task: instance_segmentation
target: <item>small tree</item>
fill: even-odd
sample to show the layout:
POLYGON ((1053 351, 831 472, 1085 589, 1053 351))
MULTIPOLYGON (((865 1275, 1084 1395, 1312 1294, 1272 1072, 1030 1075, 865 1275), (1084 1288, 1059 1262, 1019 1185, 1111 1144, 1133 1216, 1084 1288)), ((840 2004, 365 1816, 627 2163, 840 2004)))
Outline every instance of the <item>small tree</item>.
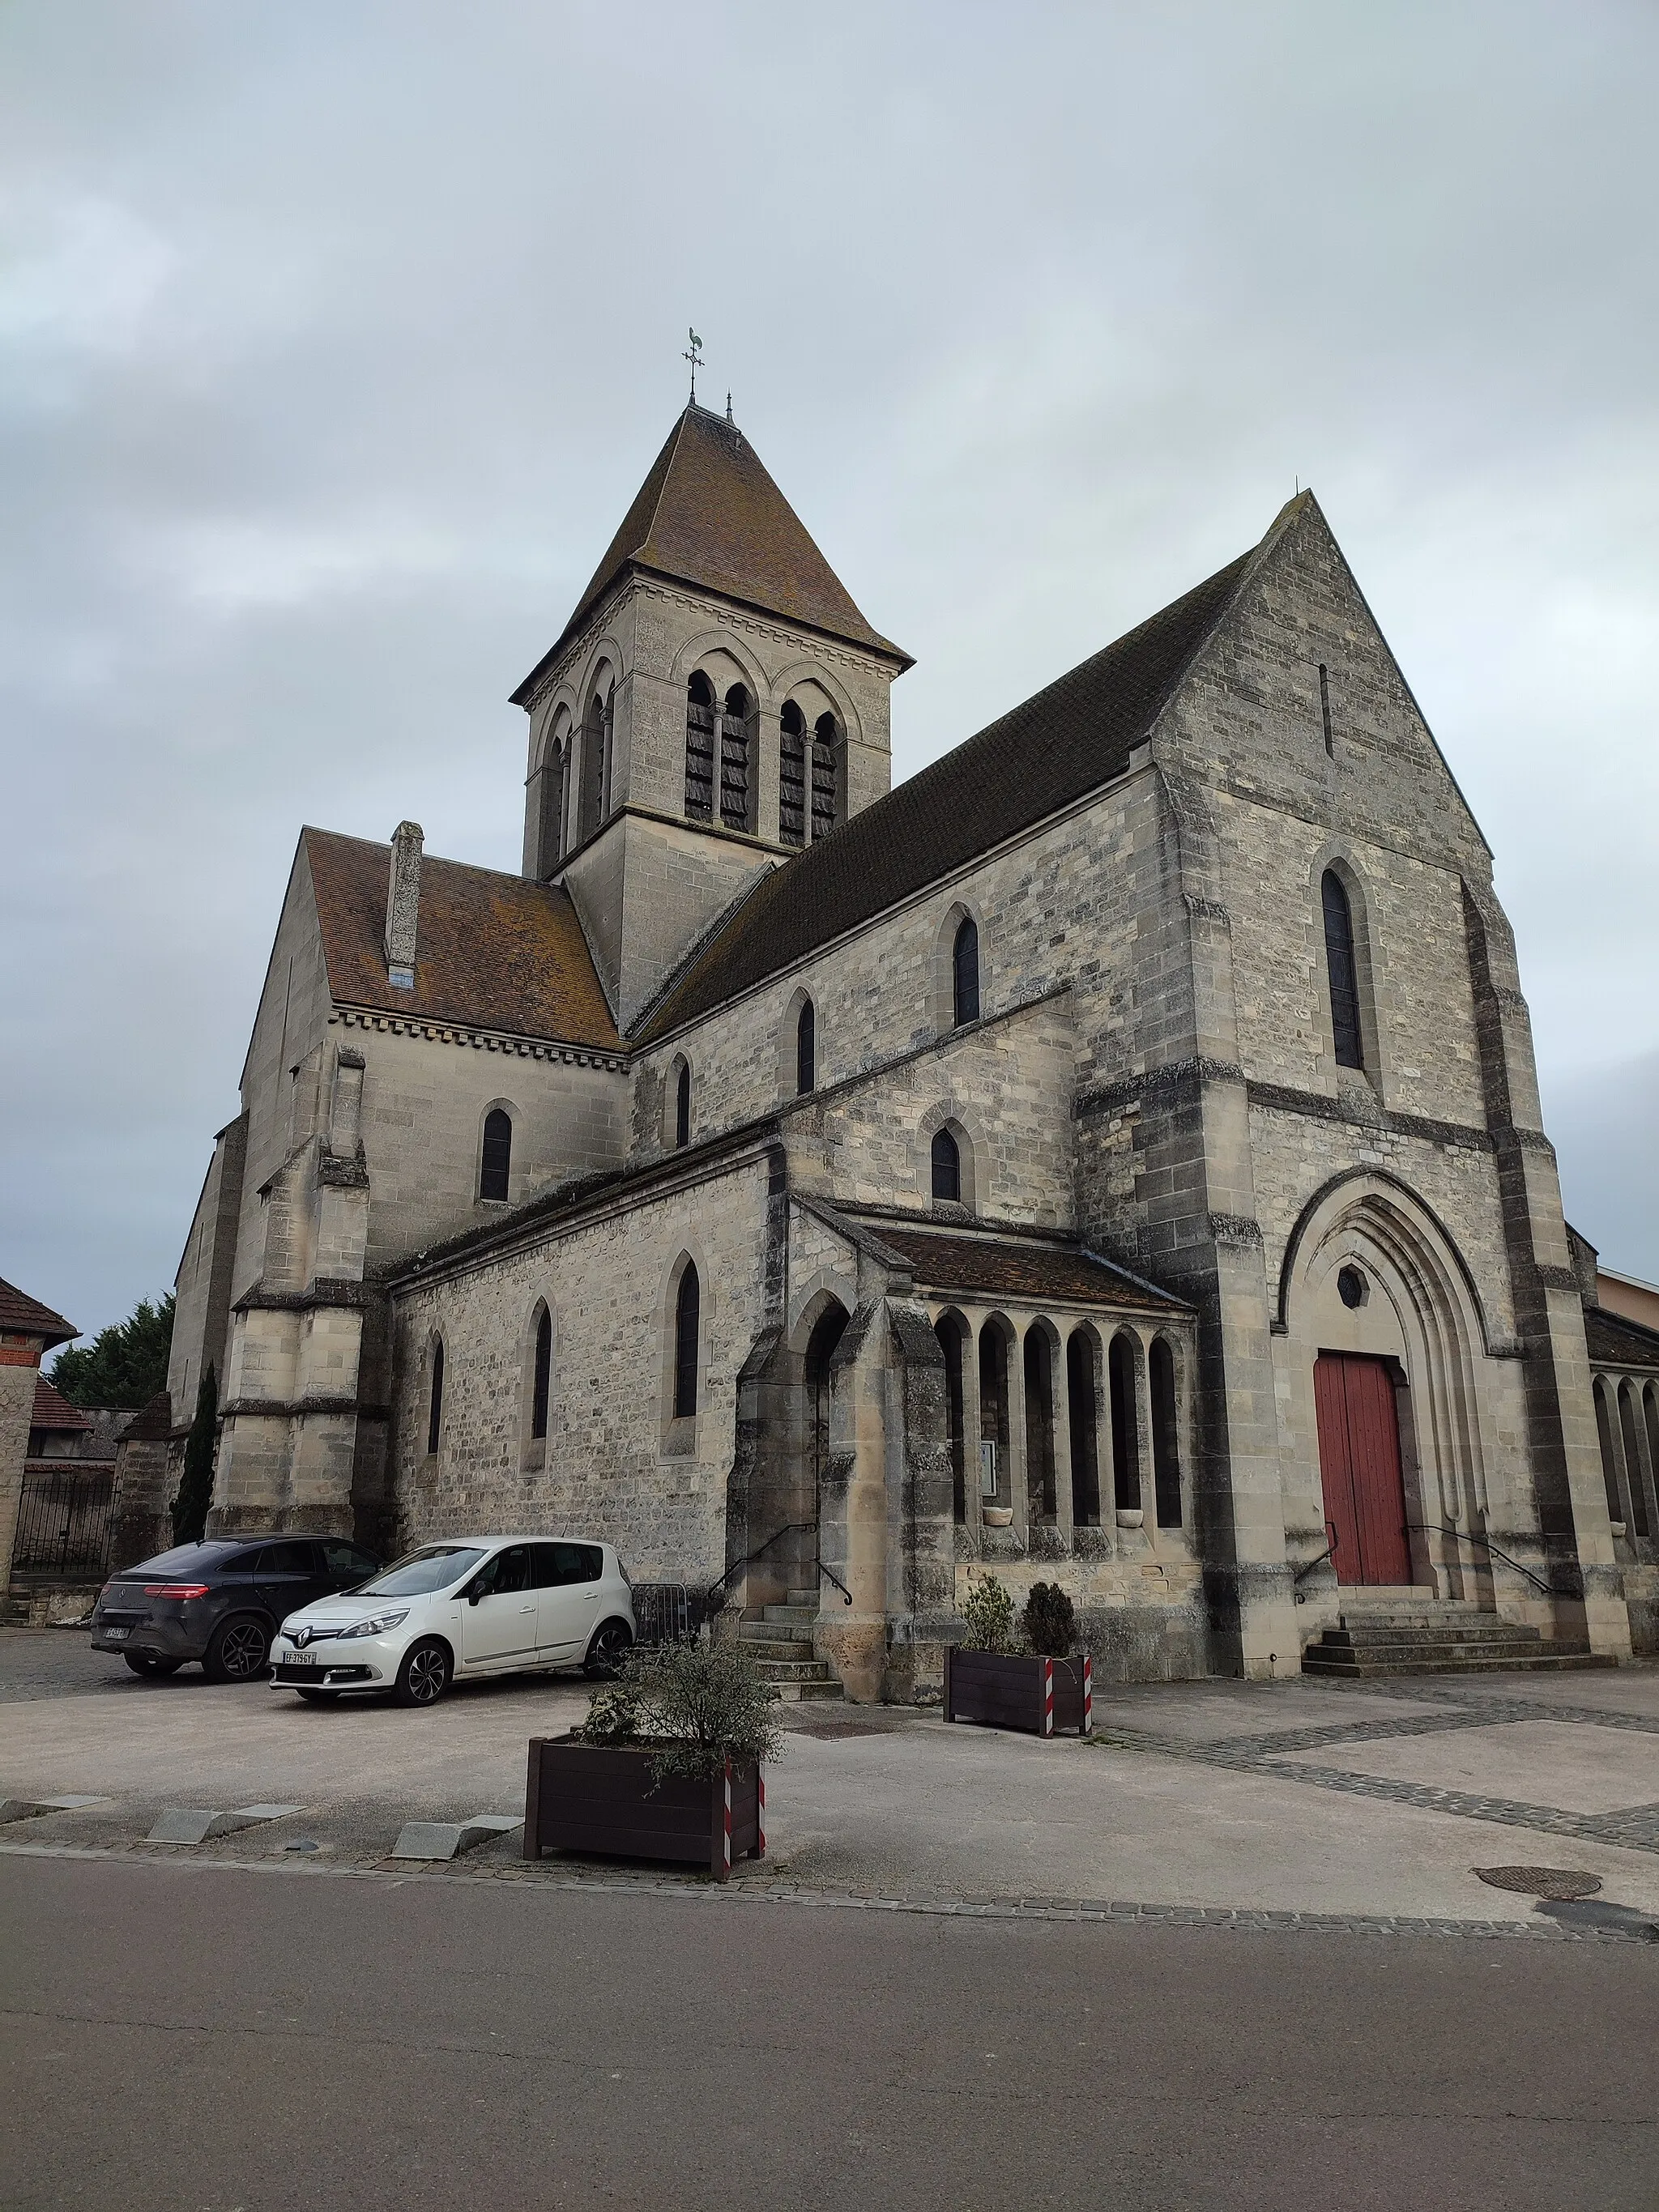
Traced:
POLYGON ((70 1402, 82 1407, 141 1408, 166 1387, 174 1315, 174 1297, 170 1291, 155 1303, 142 1298, 126 1321, 104 1328, 88 1345, 71 1346, 59 1352, 47 1377, 70 1402))
POLYGON ((1070 1657, 1075 1647, 1076 1625, 1074 1607, 1069 1595, 1057 1584, 1039 1581, 1032 1585, 1023 1612, 1022 1624, 1026 1641, 1035 1654, 1056 1658, 1070 1657))
POLYGON ((217 1417, 217 1392, 215 1369, 209 1364, 201 1377, 194 1416, 186 1443, 179 1486, 170 1510, 174 1545, 201 1541, 212 1498, 217 1417))
POLYGON ((966 1649, 1007 1654, 1017 1649, 1014 1610, 1012 1599, 1000 1581, 988 1574, 972 1583, 961 1611, 968 1631, 966 1649))
POLYGON ((778 1757, 783 1741, 776 1711, 777 1692, 761 1679, 756 1662, 744 1644, 736 1642, 702 1643, 686 1638, 659 1647, 635 1647, 628 1653, 617 1680, 595 1695, 582 1734, 585 1740, 598 1745, 640 1746, 651 1750, 653 1783, 672 1775, 702 1778, 720 1773, 727 1758, 763 1762, 778 1757))

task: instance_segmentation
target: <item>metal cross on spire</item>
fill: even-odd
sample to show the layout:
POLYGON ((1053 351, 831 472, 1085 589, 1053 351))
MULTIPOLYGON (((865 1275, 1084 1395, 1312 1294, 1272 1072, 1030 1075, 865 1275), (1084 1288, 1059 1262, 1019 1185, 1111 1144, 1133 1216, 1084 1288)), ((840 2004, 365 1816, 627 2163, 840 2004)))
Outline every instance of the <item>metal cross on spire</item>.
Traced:
POLYGON ((682 356, 690 363, 690 404, 696 404, 696 373, 702 362, 702 343, 694 330, 690 330, 690 346, 682 356))

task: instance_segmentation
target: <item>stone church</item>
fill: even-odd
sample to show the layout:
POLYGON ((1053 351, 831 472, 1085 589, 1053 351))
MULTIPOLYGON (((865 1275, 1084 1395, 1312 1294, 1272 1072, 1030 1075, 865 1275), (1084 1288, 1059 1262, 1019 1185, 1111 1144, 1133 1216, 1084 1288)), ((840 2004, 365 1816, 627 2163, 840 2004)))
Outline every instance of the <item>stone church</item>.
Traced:
POLYGON ((1289 1675, 1338 1620, 1378 1596, 1617 1658, 1656 1640, 1659 1337, 1638 1328, 1631 1466, 1615 1480, 1552 1150, 1541 1127, 1527 1010, 1486 842, 1310 492, 1229 565, 896 788, 890 787, 890 690, 910 659, 866 620, 730 417, 684 412, 564 627, 514 693, 528 732, 522 872, 433 857, 410 821, 385 845, 311 828, 301 834, 241 1081, 242 1112, 219 1134, 181 1267, 170 1397, 180 1421, 211 1364, 222 1412, 211 1527, 350 1532, 383 1549, 461 1530, 586 1531, 614 1540, 635 1578, 720 1588, 729 1620, 774 1603, 808 1623, 800 1669, 863 1700, 928 1693, 970 1575, 1062 1583, 1105 1676, 1289 1675))

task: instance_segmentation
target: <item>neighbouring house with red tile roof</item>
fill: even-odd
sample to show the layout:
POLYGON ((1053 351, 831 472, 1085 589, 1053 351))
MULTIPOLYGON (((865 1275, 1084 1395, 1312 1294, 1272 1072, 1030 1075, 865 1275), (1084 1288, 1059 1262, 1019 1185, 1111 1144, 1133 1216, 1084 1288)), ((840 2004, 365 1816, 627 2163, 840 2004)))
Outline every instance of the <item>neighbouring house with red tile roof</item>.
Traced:
POLYGON ((38 1440, 37 1413, 51 1417, 59 1412, 75 1431, 83 1419, 39 1374, 43 1353, 72 1340, 78 1333, 71 1322, 10 1283, 0 1279, 0 1559, 6 1570, 6 1579, 0 1586, 0 1600, 9 1594, 27 1465, 38 1440))
POLYGON ((1604 1482, 1599 1360, 1616 1321, 1585 1300, 1540 1117, 1525 1003, 1486 845, 1311 493, 1293 499, 1254 546, 893 788, 889 695, 910 659, 864 616, 736 424, 694 404, 678 421, 574 609, 512 696, 527 719, 522 860, 517 875, 433 856, 410 821, 383 844, 312 827, 301 832, 243 1070, 240 1111, 218 1135, 181 1264, 167 1415, 175 1451, 210 1366, 222 1413, 211 1528, 351 1533, 377 1547, 505 1525, 610 1536, 638 1577, 715 1587, 738 1612, 788 1603, 805 1653, 779 1681, 865 1698, 928 1693, 971 1575, 1061 1582, 1104 1674, 1281 1675, 1362 1603, 1443 1624, 1495 1613, 1540 1637, 1540 1664, 1659 1644, 1654 1451, 1638 1419, 1625 1456, 1644 1511, 1604 1482))

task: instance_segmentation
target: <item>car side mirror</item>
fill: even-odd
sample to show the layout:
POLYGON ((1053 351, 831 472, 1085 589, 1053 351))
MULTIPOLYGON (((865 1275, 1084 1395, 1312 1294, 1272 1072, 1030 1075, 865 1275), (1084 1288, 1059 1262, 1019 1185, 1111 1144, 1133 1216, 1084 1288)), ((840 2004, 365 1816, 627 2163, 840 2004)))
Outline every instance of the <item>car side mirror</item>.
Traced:
POLYGON ((467 1601, 470 1606, 476 1607, 479 1602, 483 1593, 478 1587, 475 1586, 467 1592, 467 1601))

